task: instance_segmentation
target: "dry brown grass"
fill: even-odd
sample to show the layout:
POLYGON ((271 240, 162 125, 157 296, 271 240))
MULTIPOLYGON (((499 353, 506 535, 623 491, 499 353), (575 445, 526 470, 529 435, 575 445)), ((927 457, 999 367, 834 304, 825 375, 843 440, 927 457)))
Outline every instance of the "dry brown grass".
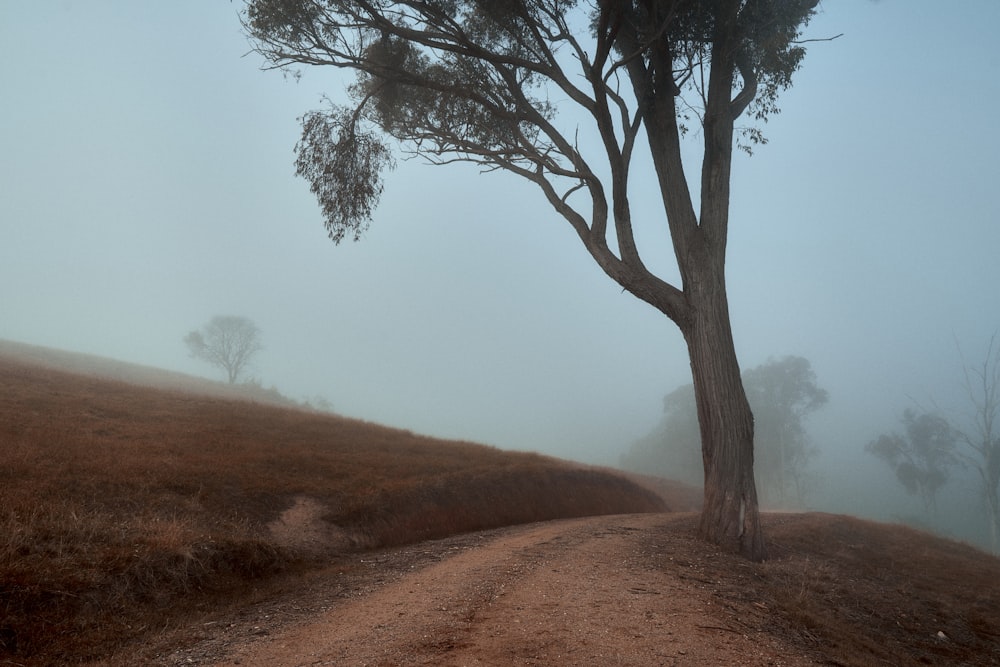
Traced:
POLYGON ((1000 664, 1000 560, 975 548, 905 527, 872 522, 848 516, 819 513, 768 513, 761 515, 771 559, 756 564, 707 544, 696 537, 698 514, 680 513, 668 517, 661 530, 646 537, 645 549, 658 555, 656 566, 714 595, 719 628, 750 635, 764 630, 818 664, 845 667, 897 667, 913 665, 979 666, 1000 664))
POLYGON ((149 388, 67 372, 7 354, 0 363, 0 664, 52 664, 93 660, 186 619, 198 609, 226 603, 282 573, 299 572, 324 562, 335 548, 367 549, 509 524, 591 514, 661 510, 664 504, 655 494, 613 474, 530 453, 514 453, 469 443, 440 441, 360 421, 246 401, 149 388), (323 519, 341 539, 322 548, 299 549, 278 539, 268 526, 303 497, 324 508, 323 519))
POLYGON ((763 614, 771 632, 822 664, 849 667, 895 667, 909 665, 1000 665, 1000 560, 974 548, 902 526, 883 524, 847 516, 818 513, 767 513, 762 518, 771 558, 758 565, 719 551, 695 538, 697 515, 680 515, 664 528, 670 538, 662 556, 664 569, 682 564, 687 576, 705 585, 718 598, 726 623, 736 628, 763 614))
POLYGON ((801 515, 771 515, 765 523, 772 546, 772 560, 759 567, 759 600, 764 600, 783 617, 788 632, 832 664, 859 667, 871 665, 943 664, 1000 665, 1000 560, 975 548, 902 526, 881 524, 849 517, 812 513, 801 515))
MULTIPOLYGON (((686 486, 659 480, 623 477, 532 454, 513 453, 467 443, 443 442, 362 422, 246 401, 223 400, 196 386, 195 391, 159 390, 65 372, 14 356, 0 347, 0 665, 103 663, 109 655, 128 656, 227 607, 242 608, 250 600, 313 575, 340 549, 369 549, 501 525, 577 515, 663 509, 696 510, 699 495, 686 486), (315 535, 338 538, 319 543, 287 541, 268 526, 298 506, 319 517, 315 535)), ((649 546, 667 568, 678 568, 712 590, 737 627, 741 618, 765 613, 774 631, 823 664, 853 666, 931 664, 1000 665, 1000 561, 978 550, 914 530, 824 514, 769 514, 764 519, 772 560, 756 565, 702 543, 694 536, 695 514, 678 514, 664 525, 669 537, 649 546)), ((156 385, 155 373, 117 366, 115 377, 156 385)), ((74 362, 76 370, 99 371, 91 359, 74 362)))

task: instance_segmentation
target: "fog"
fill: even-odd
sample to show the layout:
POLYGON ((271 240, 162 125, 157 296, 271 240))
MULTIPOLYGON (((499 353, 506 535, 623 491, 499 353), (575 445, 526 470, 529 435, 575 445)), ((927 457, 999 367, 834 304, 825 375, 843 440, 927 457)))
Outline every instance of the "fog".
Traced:
MULTIPOLYGON (((664 393, 691 381, 686 351, 674 324, 606 278, 536 189, 510 176, 402 161, 390 176, 370 230, 360 243, 327 241, 318 206, 291 166, 300 115, 343 93, 337 74, 309 69, 298 81, 265 71, 240 30, 237 2, 66 2, 0 4, 0 179, 0 337, 220 378, 221 374, 189 356, 181 338, 219 313, 247 316, 261 328, 264 346, 251 375, 294 399, 323 396, 338 413, 431 434, 610 465, 660 418, 664 393)), ((890 517, 916 508, 863 446, 880 433, 897 427, 900 411, 916 404, 962 405, 959 342, 968 358, 977 361, 1000 321, 996 288, 1000 280, 995 111, 1000 101, 1000 52, 991 32, 1000 21, 1000 3, 979 0, 954 6, 928 0, 825 2, 807 37, 843 37, 810 44, 805 64, 765 130, 769 144, 735 160, 728 281, 737 346, 744 369, 789 353, 807 357, 831 400, 809 423, 820 454, 816 504, 843 511, 868 511, 890 517)), ((653 205, 637 210, 650 263, 670 270, 660 213, 653 205)))

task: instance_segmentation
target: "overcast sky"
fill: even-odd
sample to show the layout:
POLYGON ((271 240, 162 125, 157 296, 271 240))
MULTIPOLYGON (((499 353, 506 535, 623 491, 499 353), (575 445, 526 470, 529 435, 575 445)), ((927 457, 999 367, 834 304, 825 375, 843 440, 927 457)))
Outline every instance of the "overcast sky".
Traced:
MULTIPOLYGON (((606 279, 539 192, 509 176, 402 161, 391 175, 371 229, 361 243, 328 242, 316 202, 292 169, 299 115, 343 94, 333 73, 307 70, 299 83, 265 71, 240 31, 239 4, 221 1, 0 1, 0 337, 221 378, 222 374, 188 357, 181 338, 216 314, 244 315, 258 323, 266 343, 253 371, 261 382, 297 399, 322 395, 342 414, 437 435, 609 464, 660 419, 663 394, 691 380, 685 347, 674 324, 606 279)), ((738 351, 744 369, 790 353, 807 357, 832 400, 813 423, 827 462, 850 461, 880 429, 892 428, 911 400, 946 402, 960 381, 956 340, 975 358, 1000 324, 1000 203, 998 188, 1000 55, 994 33, 1000 22, 1000 4, 994 0, 844 0, 825 1, 807 36, 842 38, 811 44, 803 67, 765 131, 771 143, 735 163, 728 279, 738 351)), ((662 238, 660 211, 651 206, 636 215, 662 238)), ((670 256, 649 231, 651 263, 670 256)))

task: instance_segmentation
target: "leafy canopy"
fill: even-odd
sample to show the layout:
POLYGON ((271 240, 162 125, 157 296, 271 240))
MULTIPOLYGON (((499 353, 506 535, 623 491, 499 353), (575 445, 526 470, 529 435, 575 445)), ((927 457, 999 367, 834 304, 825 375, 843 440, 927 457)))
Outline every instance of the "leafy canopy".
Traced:
MULTIPOLYGON (((655 134, 683 133, 691 120, 705 125, 712 112, 711 69, 723 71, 723 121, 730 124, 745 111, 758 122, 777 111, 777 93, 789 86, 805 52, 797 41, 819 0, 430 0, 248 0, 242 19, 256 49, 276 68, 322 65, 351 70, 357 75, 349 90, 349 102, 305 114, 296 167, 319 200, 331 239, 360 238, 382 193, 381 173, 393 165, 390 142, 398 143, 403 151, 439 163, 465 160, 489 169, 507 169, 537 184, 554 207, 569 221, 601 264, 621 282, 625 272, 643 269, 632 241, 626 182, 642 127, 655 134), (620 253, 607 251, 609 217, 613 218, 620 253), (585 149, 580 132, 594 132, 594 144, 585 149), (610 197, 600 175, 610 173, 610 197)), ((758 126, 744 128, 745 147, 764 140, 758 126)), ((653 151, 661 153, 665 145, 660 140, 653 151)), ((716 139, 706 131, 706 143, 716 139)))

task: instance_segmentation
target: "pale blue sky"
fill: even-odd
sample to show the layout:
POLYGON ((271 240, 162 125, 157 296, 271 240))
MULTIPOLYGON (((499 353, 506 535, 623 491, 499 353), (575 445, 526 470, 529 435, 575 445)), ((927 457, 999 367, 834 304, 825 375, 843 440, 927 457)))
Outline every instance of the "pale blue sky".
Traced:
MULTIPOLYGON (((261 381, 297 398, 323 394, 340 413, 426 433, 607 463, 658 421, 665 392, 690 381, 686 352, 675 325, 604 278, 568 227, 532 188, 509 176, 403 162, 391 175, 371 230, 360 244, 327 242, 317 205, 292 166, 298 116, 321 105, 321 94, 342 95, 338 78, 330 72, 306 71, 300 83, 263 71, 240 31, 237 2, 0 1, 0 338, 70 349, 214 377, 219 375, 187 357, 181 337, 216 314, 245 314, 262 328, 266 347, 254 370, 261 381)), ((729 276, 734 325, 744 368, 790 353, 808 357, 832 401, 814 421, 829 464, 849 461, 879 429, 892 428, 910 396, 946 401, 959 382, 955 338, 976 356, 1000 324, 1000 205, 996 197, 1000 50, 992 33, 1000 22, 1000 4, 994 1, 826 0, 808 36, 843 38, 812 44, 801 73, 765 130, 771 141, 751 158, 739 158, 734 172, 729 276)), ((658 209, 638 209, 651 258, 668 259, 658 209)))

